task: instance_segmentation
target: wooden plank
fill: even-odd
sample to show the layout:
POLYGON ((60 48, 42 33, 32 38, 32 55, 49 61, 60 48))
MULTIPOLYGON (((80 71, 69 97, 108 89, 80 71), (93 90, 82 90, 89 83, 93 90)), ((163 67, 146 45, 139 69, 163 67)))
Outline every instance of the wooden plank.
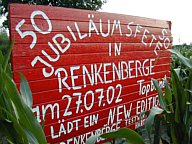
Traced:
MULTIPOLYGON (((90 58, 90 54, 80 54, 68 55, 64 55, 58 56, 59 58, 59 60, 55 62, 46 62, 52 65, 53 64, 57 66, 66 66, 71 65, 71 66, 75 65, 88 64, 95 64, 101 62, 101 61, 105 63, 116 62, 122 61, 122 60, 126 61, 142 59, 143 60, 148 59, 146 58, 155 59, 156 57, 156 56, 153 51, 148 51, 144 52, 140 51, 136 51, 134 56, 131 52, 122 53, 120 56, 110 56, 110 58, 108 53, 100 53, 92 54, 90 58), (102 54, 102 58, 101 56, 102 54)), ((40 67, 44 68, 45 66, 45 64, 41 63, 40 60, 36 62, 34 59, 38 57, 14 57, 13 62, 14 62, 13 69, 17 70, 20 69, 27 69, 32 67, 31 63, 33 62, 31 61, 35 61, 34 67, 38 68, 40 67)), ((170 56, 170 52, 165 51, 161 53, 158 55, 161 57, 168 57, 170 56)), ((37 59, 41 59, 45 60, 48 58, 44 56, 41 57, 37 59)), ((49 68, 47 65, 46 68, 47 66, 49 70, 49 68)), ((55 56, 52 57, 55 58, 55 56)))
MULTIPOLYGON (((37 116, 42 118, 45 114, 46 111, 46 121, 45 125, 48 126, 55 123, 53 120, 54 119, 60 120, 57 118, 60 116, 67 121, 69 121, 86 116, 86 115, 90 115, 98 112, 102 112, 102 110, 106 111, 108 109, 114 108, 116 105, 116 101, 120 99, 124 99, 117 105, 123 105, 129 103, 133 103, 131 109, 141 109, 136 106, 137 101, 133 98, 136 93, 132 93, 124 95, 123 95, 120 97, 114 97, 113 101, 109 104, 109 102, 105 100, 101 101, 99 100, 93 103, 87 103, 85 104, 83 103, 79 106, 76 104, 72 102, 70 103, 73 104, 73 107, 67 107, 69 99, 64 99, 56 103, 52 102, 45 104, 34 106, 34 108, 36 108, 40 109, 40 113, 35 113, 37 116), (88 106, 92 106, 93 104, 93 111, 90 111, 85 108, 88 106), (69 113, 67 116, 63 116, 68 112, 69 112, 73 113, 71 115, 69 113), (124 100, 128 97, 130 98, 130 101, 128 101, 124 100), (54 109, 49 108, 52 106, 54 109), (78 114, 81 113, 81 115, 78 114)), ((158 98, 158 97, 155 92, 156 91, 152 91, 146 96, 142 96, 142 95, 136 100, 141 100, 145 99, 149 100, 147 104, 154 102, 155 103, 159 103, 156 101, 158 98), (155 100, 155 101, 153 100, 154 98, 155 100)), ((101 115, 102 118, 106 118, 108 116, 108 112, 105 112, 107 113, 101 115)), ((149 105, 149 109, 153 107, 155 105, 149 105)), ((138 114, 139 113, 140 114, 142 111, 141 111, 136 113, 138 114)), ((106 96, 106 94, 103 95, 106 96)), ((147 105, 142 105, 145 106, 147 105)))
MULTIPOLYGON (((151 33, 151 31, 154 35, 158 35, 171 36, 171 32, 170 30, 166 28, 162 30, 162 28, 153 27, 143 26, 138 25, 135 23, 130 22, 128 23, 122 23, 121 22, 120 27, 114 28, 114 30, 113 32, 114 23, 115 22, 111 21, 107 23, 103 23, 95 22, 96 30, 90 32, 95 33, 98 31, 98 33, 110 34, 110 35, 114 33, 116 34, 120 34, 121 31, 124 34, 133 34, 138 33, 138 30, 140 31, 139 33, 144 33, 145 30, 147 30, 146 35, 150 35, 151 33)), ((51 22, 53 28, 52 32, 69 32, 69 31, 68 27, 70 27, 72 31, 76 32, 79 28, 79 31, 85 33, 89 31, 89 23, 87 22, 83 22, 78 19, 77 22, 72 21, 56 20, 52 19, 51 22)), ((34 26, 38 26, 39 28, 43 30, 48 31, 48 27, 49 27, 45 19, 38 19, 38 21, 35 21, 35 24, 31 24, 31 19, 25 19, 25 23, 21 28, 22 31, 28 31, 35 28, 34 27, 34 26)), ((21 20, 20 18, 12 18, 13 22, 14 22, 13 25, 17 25, 21 20)), ((16 27, 11 27, 11 30, 14 30, 15 28, 16 27)))
MULTIPOLYGON (((32 69, 16 70, 15 70, 13 74, 14 74, 15 81, 18 82, 19 82, 19 78, 20 79, 18 74, 19 72, 23 73, 26 77, 28 77, 27 81, 34 81, 44 79, 48 79, 55 78, 55 76, 53 75, 47 78, 46 78, 41 74, 43 73, 39 73, 42 71, 42 68, 38 68, 34 69, 30 68, 32 69)), ((162 71, 168 68, 166 67, 170 65, 171 60, 168 56, 166 59, 166 57, 164 58, 160 58, 155 61, 154 61, 153 65, 154 65, 153 71, 155 72, 162 71)), ((85 64, 84 66, 90 71, 91 71, 91 65, 93 64, 85 64)), ((69 74, 70 71, 70 67, 72 66, 64 66, 64 67, 69 74)), ((76 75, 82 75, 82 71, 80 70, 76 70, 76 75)), ((108 67, 107 71, 111 72, 115 71, 112 67, 108 67)), ((138 65, 138 68, 143 68, 143 66, 138 65)), ((103 73, 104 71, 102 68, 100 72, 103 73)), ((142 62, 145 60, 140 59, 140 62, 142 62)), ((118 62, 115 62, 117 63, 113 63, 116 65, 118 65, 118 62)), ((54 68, 56 69, 61 68, 57 66, 57 67, 54 68)), ((78 65, 81 67, 84 65, 78 65)), ((96 64, 99 65, 99 63, 96 64)), ((124 69, 119 69, 122 70, 124 69)), ((133 69, 135 69, 134 67, 133 69)))
MULTIPOLYGON (((70 33, 64 32, 60 32, 59 34, 55 32, 50 33, 52 34, 45 35, 47 36, 37 33, 36 35, 38 38, 36 43, 33 42, 31 36, 26 36, 25 41, 20 37, 18 33, 12 33, 13 36, 16 44, 20 43, 23 44, 34 44, 38 43, 41 44, 45 44, 49 42, 52 42, 53 37, 58 36, 61 40, 61 35, 66 42, 67 40, 66 45, 69 40, 70 42, 71 43, 104 43, 110 43, 114 42, 119 43, 141 43, 142 39, 143 39, 143 35, 132 35, 129 37, 126 36, 126 34, 122 35, 118 34, 109 35, 106 39, 106 37, 99 36, 95 33, 91 33, 90 36, 86 33, 86 38, 85 36, 82 40, 79 36, 77 36, 76 41, 75 41, 70 33)), ((159 39, 159 37, 154 37, 151 35, 147 35, 144 41, 144 43, 148 43, 148 45, 156 43, 159 41, 159 42, 163 44, 168 42, 167 41, 159 39)), ((169 40, 169 42, 172 42, 172 37, 167 37, 169 40)), ((60 40, 58 43, 60 44, 60 40)), ((84 35, 82 34, 81 34, 79 35, 84 35)), ((79 34, 75 34, 77 35, 79 34)))
MULTIPOLYGON (((109 44, 107 43, 74 43, 70 45, 70 50, 66 51, 65 54, 83 54, 102 53, 109 53, 109 44)), ((41 51, 42 51, 42 48, 46 50, 47 54, 51 55, 55 55, 54 51, 51 49, 49 45, 45 44, 36 44, 35 50, 28 49, 29 45, 27 44, 15 44, 14 46, 13 53, 13 57, 24 57, 29 55, 30 52, 30 56, 35 56, 39 55, 39 56, 43 55, 41 51)), ((122 53, 132 51, 132 52, 143 51, 153 51, 157 44, 156 43, 151 45, 150 47, 150 44, 145 45, 141 45, 141 43, 121 43, 121 51, 122 53)), ((66 46, 64 44, 60 44, 61 48, 62 47, 66 46)), ((169 45, 168 49, 172 48, 171 47, 171 45, 169 45)), ((53 44, 54 47, 57 47, 55 46, 57 45, 53 44)), ((118 45, 120 44, 118 43, 117 43, 118 45)), ((163 47, 162 48, 163 50, 163 47)), ((157 50, 158 52, 158 49, 157 50)))
MULTIPOLYGON (((19 18, 30 18, 31 14, 34 10, 39 10, 39 9, 45 13, 46 13, 47 17, 51 19, 60 20, 77 21, 81 20, 82 21, 90 21, 88 20, 92 19, 92 15, 94 15, 94 19, 93 17, 94 22, 100 22, 100 18, 103 22, 107 23, 109 18, 112 21, 116 20, 120 20, 122 24, 123 23, 127 24, 127 22, 134 22, 134 23, 143 25, 148 26, 164 28, 170 28, 170 22, 161 20, 147 18, 132 16, 118 14, 108 13, 102 13, 94 11, 81 10, 75 9, 55 7, 45 6, 31 6, 26 7, 26 5, 18 4, 11 4, 10 7, 10 17, 19 18), (21 9, 22 9, 22 11, 18 10, 21 9), (87 17, 90 15, 90 18, 87 17), (83 15, 80 14, 83 13, 83 15)), ((42 19, 42 18, 43 17, 39 16, 34 17, 37 19, 37 18, 42 19)))
MULTIPOLYGON (((113 72, 108 73, 106 77, 103 76, 105 76, 104 73, 101 73, 100 76, 102 77, 95 79, 94 78, 95 82, 93 83, 91 83, 87 76, 82 76, 74 75, 79 78, 77 80, 76 78, 75 84, 76 85, 72 84, 73 78, 69 76, 68 78, 67 76, 65 82, 68 86, 64 86, 60 87, 59 84, 57 76, 56 78, 43 80, 29 82, 31 88, 33 92, 37 92, 53 90, 58 90, 58 93, 59 92, 61 88, 65 90, 62 90, 66 92, 67 89, 69 89, 72 91, 74 89, 81 89, 84 87, 86 87, 86 91, 87 90, 93 86, 91 85, 95 85, 100 84, 102 87, 102 84, 109 83, 116 83, 112 81, 117 81, 125 79, 122 83, 124 85, 130 85, 136 83, 140 79, 146 78, 145 77, 143 74, 142 76, 140 75, 136 77, 134 70, 133 69, 132 78, 129 77, 131 76, 127 76, 125 72, 124 74, 124 78, 122 75, 122 78, 116 78, 114 79, 115 76, 118 77, 115 75, 113 75, 113 72), (51 85, 54 83, 56 85, 51 85), (106 80, 104 79, 105 77, 106 79, 106 80), (83 79, 85 78, 86 80, 83 79), (97 83, 96 81, 97 79, 97 83), (66 89, 64 89, 65 87, 66 89)), ((163 72, 169 74, 169 69, 164 69, 164 71, 160 71, 161 73, 163 72)), ((152 74, 153 78, 156 75, 158 75, 157 71, 156 73, 152 74)), ((61 79, 64 79, 65 77, 64 78, 61 79)), ((119 83, 121 83, 120 81, 119 83)), ((150 74, 149 75, 150 77, 150 74)))
MULTIPOLYGON (((77 92, 81 92, 83 96, 84 96, 87 91, 92 90, 94 94, 99 95, 99 92, 95 91, 98 89, 102 89, 106 92, 109 86, 106 84, 99 84, 101 85, 96 85, 93 87, 92 87, 89 85, 86 86, 88 87, 83 88, 80 90, 70 90, 70 91, 65 88, 62 89, 64 90, 60 93, 58 93, 58 89, 44 91, 38 92, 33 92, 34 104, 34 106, 45 104, 49 104, 49 102, 57 102, 62 101, 63 94, 64 95, 69 95, 74 98, 73 93, 77 92)), ((142 79, 141 81, 140 79, 123 82, 118 81, 116 82, 111 83, 110 86, 113 86, 119 93, 119 87, 116 87, 119 83, 122 87, 121 93, 122 97, 124 95, 133 93, 146 96, 151 94, 149 90, 148 92, 143 90, 143 92, 139 91, 142 89, 140 89, 143 85, 147 85, 150 84, 151 86, 151 79, 149 78, 144 80, 142 79)), ((160 73, 153 76, 153 78, 158 78, 158 76, 166 77, 165 76, 166 74, 167 78, 168 79, 169 79, 168 77, 170 73, 171 72, 167 72, 163 71, 165 72, 160 72, 160 73)), ((75 99, 71 100, 73 101, 74 100, 75 102, 75 99)), ((142 78, 141 76, 140 78, 142 78)), ((161 80, 160 78, 159 80, 161 80)), ((129 100, 130 102, 130 99, 129 100)))
MULTIPOLYGON (((72 94, 74 93, 71 93, 76 91, 68 91, 64 93, 61 93, 57 94, 58 90, 56 89, 57 90, 52 90, 48 91, 40 92, 33 93, 34 105, 34 107, 42 105, 47 105, 51 103, 51 102, 60 103, 58 102, 63 101, 62 98, 64 95, 65 94, 71 95, 74 98, 75 98, 72 94)), ((143 93, 142 93, 139 91, 138 91, 140 88, 140 84, 138 81, 138 83, 130 85, 131 84, 127 85, 129 84, 122 85, 122 91, 121 93, 125 95, 131 94, 146 95, 144 96, 152 94, 151 93, 151 91, 143 93)), ((102 85, 102 87, 97 85, 98 86, 92 87, 88 90, 92 90, 94 94, 99 95, 99 92, 95 91, 98 89, 103 89, 104 92, 106 92, 108 88, 108 86, 106 85, 102 85)), ((141 84, 144 85, 150 84, 151 86, 151 81, 145 81, 141 84)), ((81 91, 84 96, 87 91, 87 89, 82 89, 81 91)), ((115 89, 119 89, 115 87, 118 83, 113 83, 109 86, 113 86, 115 89)), ((168 76, 167 79, 169 79, 168 76)), ((75 101, 74 99, 72 100, 75 101)), ((122 98, 122 95, 121 96, 122 98)))

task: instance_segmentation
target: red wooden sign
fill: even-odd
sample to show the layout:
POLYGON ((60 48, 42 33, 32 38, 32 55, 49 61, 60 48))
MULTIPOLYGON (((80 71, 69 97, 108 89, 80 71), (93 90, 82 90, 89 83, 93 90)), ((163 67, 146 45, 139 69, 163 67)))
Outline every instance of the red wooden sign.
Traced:
POLYGON ((104 133, 124 127, 129 127, 135 129, 143 125, 146 117, 140 117, 141 112, 151 109, 154 106, 158 105, 158 101, 157 94, 151 81, 152 78, 158 79, 160 87, 164 87, 162 78, 169 78, 170 72, 170 53, 166 50, 171 48, 172 37, 171 36, 171 22, 146 18, 82 10, 43 6, 38 6, 15 4, 11 4, 9 9, 10 11, 10 35, 12 40, 14 40, 14 46, 12 56, 12 62, 14 73, 14 79, 19 85, 19 79, 18 72, 22 72, 28 80, 33 94, 33 110, 40 123, 45 117, 45 132, 48 142, 53 143, 61 142, 78 144, 83 143, 92 135, 104 133))

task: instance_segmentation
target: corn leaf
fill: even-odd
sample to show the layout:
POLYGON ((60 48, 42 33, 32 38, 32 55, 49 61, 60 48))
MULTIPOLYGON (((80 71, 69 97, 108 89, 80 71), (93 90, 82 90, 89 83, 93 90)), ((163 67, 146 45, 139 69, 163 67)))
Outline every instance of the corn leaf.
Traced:
MULTIPOLYGON (((32 106, 32 98, 30 89, 27 82, 25 78, 21 76, 21 92, 25 97, 25 101, 28 101, 25 103, 17 89, 16 85, 12 79, 12 75, 11 66, 9 62, 12 49, 13 43, 12 44, 8 50, 7 54, 4 58, 0 50, 0 118, 4 121, 9 121, 11 122, 7 125, 3 125, 9 130, 13 130, 8 132, 5 137, 7 136, 7 142, 10 143, 15 143, 15 139, 17 144, 18 143, 35 143, 46 144, 46 139, 43 131, 41 127, 33 113, 30 107, 32 106), (12 132, 13 132, 14 135, 12 135, 12 132), (9 127, 12 126, 12 128, 9 127)), ((0 130, 0 134, 2 132, 5 134, 4 130, 0 130)))
POLYGON ((145 122, 145 128, 150 139, 151 130, 154 123, 155 116, 163 113, 165 111, 162 109, 157 107, 153 107, 150 111, 149 115, 145 122))
POLYGON ((3 62, 3 70, 6 71, 7 70, 7 66, 10 59, 10 56, 12 51, 13 45, 15 43, 12 42, 9 49, 8 50, 8 51, 3 62))
POLYGON ((20 84, 20 91, 23 99, 26 105, 31 108, 32 106, 32 102, 33 104, 32 100, 33 102, 32 97, 32 93, 28 83, 26 79, 23 74, 19 73, 21 81, 20 84))
POLYGON ((177 137, 177 132, 176 134, 177 131, 176 126, 173 124, 172 123, 170 127, 171 137, 174 144, 180 144, 177 137))
MULTIPOLYGON (((26 134, 25 134, 24 130, 19 123, 19 121, 10 113, 4 108, 0 107, 0 111, 2 111, 8 115, 9 119, 13 124, 14 127, 18 134, 17 137, 19 137, 20 135, 22 143, 28 143, 28 139, 26 134)), ((5 119, 7 118, 3 115, 1 115, 0 117, 1 119, 5 119)))
POLYGON ((191 63, 190 59, 187 58, 182 55, 178 50, 174 49, 169 49, 169 50, 171 53, 176 55, 184 65, 191 69, 192 67, 192 61, 191 63))
POLYGON ((178 76, 175 70, 173 70, 172 73, 171 77, 172 83, 172 87, 175 100, 176 107, 175 112, 175 121, 177 122, 181 122, 183 117, 185 113, 186 107, 186 98, 183 86, 182 87, 182 82, 180 81, 178 76))
POLYGON ((14 104, 15 110, 19 117, 19 121, 21 122, 22 126, 23 126, 29 130, 37 139, 39 143, 43 144, 46 143, 46 139, 43 131, 41 127, 37 121, 36 118, 30 108, 25 104, 21 98, 21 97, 17 89, 15 84, 9 76, 4 73, 4 78, 3 76, 5 87, 4 92, 6 97, 11 99, 11 100, 14 104))
POLYGON ((165 89, 164 90, 165 96, 164 96, 166 103, 166 107, 169 111, 173 112, 174 110, 173 111, 172 98, 172 92, 167 81, 168 80, 164 80, 165 89))
MULTIPOLYGON (((4 97, 4 85, 5 87, 4 82, 5 84, 3 77, 4 77, 3 72, 4 74, 2 67, 0 67, 0 106, 5 107, 3 108, 7 108, 5 109, 10 112, 12 115, 16 116, 15 113, 14 109, 13 108, 11 100, 8 98, 7 99, 5 95, 4 97)), ((1 114, 3 114, 2 112, 1 114)), ((5 115, 7 115, 6 113, 5 115)), ((7 116, 6 118, 8 118, 7 116)))
POLYGON ((126 139, 128 143, 135 144, 144 144, 144 141, 140 135, 136 132, 130 129, 126 128, 122 128, 118 130, 113 132, 107 133, 100 136, 103 138, 113 138, 111 139, 120 138, 124 138, 126 139))
POLYGON ((12 78, 13 78, 13 75, 11 67, 11 63, 8 63, 6 70, 7 75, 12 78))
POLYGON ((30 144, 38 144, 38 140, 35 138, 34 134, 33 134, 29 131, 26 129, 25 128, 25 133, 27 136, 28 140, 30 144))
POLYGON ((167 100, 168 104, 171 104, 172 102, 172 93, 168 83, 167 80, 164 80, 165 88, 165 97, 167 100))
POLYGON ((192 91, 192 72, 191 70, 187 80, 185 87, 185 88, 188 92, 187 92, 186 91, 187 99, 189 102, 191 95, 192 97, 192 93, 188 93, 189 92, 192 91))
POLYGON ((0 50, 0 64, 1 68, 4 62, 4 58, 2 52, 0 50))
POLYGON ((8 143, 9 140, 11 143, 16 143, 17 135, 14 128, 13 129, 13 124, 9 121, 5 120, 1 120, 0 118, 0 126, 1 124, 0 129, 0 143, 8 143), (4 139, 4 142, 2 142, 2 139, 4 139))
POLYGON ((96 135, 89 137, 86 142, 85 144, 95 144, 95 143, 100 136, 101 135, 96 135))
POLYGON ((164 99, 162 90, 159 86, 158 81, 154 79, 152 79, 152 81, 158 93, 159 98, 159 102, 162 108, 165 110, 166 108, 165 100, 164 99))

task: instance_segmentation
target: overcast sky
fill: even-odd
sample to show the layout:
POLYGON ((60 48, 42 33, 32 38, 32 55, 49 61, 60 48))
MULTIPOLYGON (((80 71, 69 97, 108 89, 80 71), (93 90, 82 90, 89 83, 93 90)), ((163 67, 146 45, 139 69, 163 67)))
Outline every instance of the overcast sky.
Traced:
POLYGON ((107 2, 100 11, 114 13, 124 14, 136 16, 146 17, 159 19, 172 21, 172 26, 173 44, 179 44, 188 43, 192 42, 192 0, 107 0, 107 2))
POLYGON ((172 28, 173 44, 179 44, 179 37, 180 39, 180 44, 192 42, 192 0, 108 0, 108 1, 103 7, 101 11, 106 12, 116 13, 137 16, 153 18, 172 21, 172 28))

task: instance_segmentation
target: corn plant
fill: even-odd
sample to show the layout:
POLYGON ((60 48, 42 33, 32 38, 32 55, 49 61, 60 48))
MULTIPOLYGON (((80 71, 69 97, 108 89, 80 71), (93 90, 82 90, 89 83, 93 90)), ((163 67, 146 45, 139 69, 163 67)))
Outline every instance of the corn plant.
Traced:
POLYGON ((12 48, 12 44, 8 50, 7 55, 6 54, 5 58, 0 50, 0 143, 21 144, 25 144, 29 143, 34 144, 38 144, 38 143, 42 144, 46 143, 46 139, 42 128, 36 119, 32 111, 32 94, 30 89, 28 83, 25 78, 21 73, 20 76, 21 80, 20 87, 20 93, 17 89, 16 85, 13 80, 12 75, 11 67, 9 61, 12 48))
MULTIPOLYGON (((186 81, 189 76, 189 68, 183 64, 180 60, 176 55, 172 55, 172 59, 171 66, 172 69, 180 68, 180 75, 183 80, 183 84, 187 82, 186 81)), ((173 46, 174 51, 175 50, 178 51, 185 57, 189 59, 192 57, 192 45, 187 45, 183 44, 185 45, 173 46)))
POLYGON ((161 108, 157 107, 153 107, 150 111, 150 113, 146 121, 145 126, 148 133, 150 136, 151 129, 154 122, 155 117, 157 117, 163 121, 165 121, 168 129, 170 131, 171 139, 168 143, 179 144, 189 144, 191 143, 190 136, 191 138, 192 119, 191 112, 192 81, 192 60, 189 58, 184 57, 179 51, 175 50, 171 50, 172 54, 174 54, 179 60, 182 64, 186 66, 189 72, 189 76, 187 78, 184 83, 182 76, 180 75, 181 69, 182 68, 173 69, 171 75, 170 81, 171 85, 171 88, 169 85, 167 81, 165 79, 165 86, 164 93, 162 90, 159 86, 157 81, 153 79, 153 83, 155 87, 158 92, 159 98, 159 102, 161 106, 161 108))

